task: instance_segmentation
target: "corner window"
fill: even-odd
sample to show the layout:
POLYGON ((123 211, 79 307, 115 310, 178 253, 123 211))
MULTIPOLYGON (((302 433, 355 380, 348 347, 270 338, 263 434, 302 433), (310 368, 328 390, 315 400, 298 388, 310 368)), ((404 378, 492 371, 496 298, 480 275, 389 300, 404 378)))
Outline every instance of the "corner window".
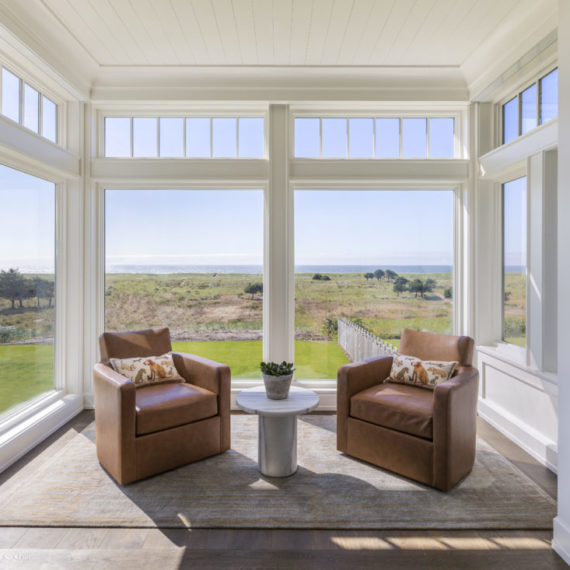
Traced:
POLYGON ((508 343, 523 347, 526 346, 526 279, 527 257, 527 177, 523 177, 503 184, 503 340, 508 343))
POLYGON ((529 86, 517 95, 502 105, 502 145, 507 143, 543 124, 557 117, 558 113, 558 70, 555 69, 529 86))
POLYGON ((52 100, 29 85, 6 68, 2 68, 1 77, 2 86, 1 91, 1 113, 6 117, 52 142, 57 143, 57 122, 58 106, 52 100))
POLYGON ((54 388, 55 277, 55 184, 22 172, 0 165, 0 363, 0 414, 4 414, 21 406, 30 400, 54 388))

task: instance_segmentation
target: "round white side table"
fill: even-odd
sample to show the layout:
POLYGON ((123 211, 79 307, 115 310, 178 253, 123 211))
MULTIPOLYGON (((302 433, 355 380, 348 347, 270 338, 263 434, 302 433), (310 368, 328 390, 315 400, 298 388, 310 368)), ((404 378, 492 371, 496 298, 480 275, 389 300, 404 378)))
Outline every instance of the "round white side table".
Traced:
POLYGON ((264 385, 242 391, 238 394, 236 402, 239 408, 246 412, 258 414, 258 462, 260 472, 264 475, 272 477, 284 477, 294 474, 297 469, 297 416, 312 411, 318 406, 319 398, 317 394, 310 390, 294 386, 291 387, 288 398, 283 400, 272 400, 267 398, 264 385))

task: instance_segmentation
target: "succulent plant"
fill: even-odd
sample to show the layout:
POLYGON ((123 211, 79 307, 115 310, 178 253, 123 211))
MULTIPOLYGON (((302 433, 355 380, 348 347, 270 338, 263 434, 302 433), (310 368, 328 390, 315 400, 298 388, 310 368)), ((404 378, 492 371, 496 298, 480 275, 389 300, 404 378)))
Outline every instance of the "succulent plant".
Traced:
POLYGON ((282 363, 266 362, 261 362, 260 366, 262 373, 267 375, 274 376, 279 376, 292 374, 294 370, 294 364, 283 361, 282 363))

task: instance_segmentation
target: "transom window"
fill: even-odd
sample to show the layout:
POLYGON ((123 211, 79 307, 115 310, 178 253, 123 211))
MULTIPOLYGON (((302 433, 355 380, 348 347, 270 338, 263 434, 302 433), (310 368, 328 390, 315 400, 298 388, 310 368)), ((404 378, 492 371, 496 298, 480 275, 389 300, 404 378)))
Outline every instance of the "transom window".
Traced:
POLYGON ((383 159, 398 158, 431 159, 455 157, 455 119, 450 117, 296 117, 294 121, 295 131, 294 155, 299 158, 330 158, 355 159, 378 158, 383 159))
POLYGON ((264 117, 105 117, 105 156, 115 158, 260 158, 265 157, 264 117))
POLYGON ((558 113, 558 69, 555 69, 523 90, 514 97, 502 105, 502 122, 503 126, 502 137, 502 144, 507 143, 541 125, 557 117, 558 113))
POLYGON ((1 75, 1 111, 4 116, 21 125, 27 129, 55 143, 58 137, 57 126, 57 120, 58 108, 56 103, 24 81, 6 68, 2 68, 1 75))

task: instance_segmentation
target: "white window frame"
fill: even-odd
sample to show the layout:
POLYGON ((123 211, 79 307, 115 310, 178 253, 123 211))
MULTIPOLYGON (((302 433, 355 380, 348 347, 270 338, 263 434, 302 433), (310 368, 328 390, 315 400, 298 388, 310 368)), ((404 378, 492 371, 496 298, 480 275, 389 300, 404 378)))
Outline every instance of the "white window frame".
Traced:
MULTIPOLYGON (((67 144, 65 124, 65 118, 67 110, 65 100, 60 96, 44 85, 40 85, 36 79, 28 72, 0 55, 0 68, 5 68, 19 79, 20 87, 20 121, 16 122, 9 118, 2 115, 3 118, 17 125, 33 136, 37 137, 44 142, 60 147, 66 147, 67 144), (39 96, 38 107, 38 134, 24 126, 23 122, 24 114, 24 87, 25 83, 37 91, 39 96), (56 132, 55 141, 51 141, 41 134, 43 129, 42 124, 42 117, 43 109, 42 96, 51 100, 56 106, 56 132)), ((0 99, 2 91, 2 77, 0 72, 0 99)))
POLYGON ((133 157, 133 118, 157 118, 157 156, 145 158, 144 160, 210 161, 231 160, 247 161, 252 160, 268 160, 268 105, 246 105, 242 104, 235 107, 208 107, 188 105, 173 108, 169 107, 163 108, 155 106, 151 108, 145 105, 138 106, 134 105, 127 108, 115 107, 98 107, 95 113, 96 133, 95 157, 99 159, 112 160, 140 160, 144 158, 133 157), (160 149, 160 118, 182 118, 184 122, 184 152, 186 156, 186 118, 210 118, 210 157, 161 157, 159 153, 160 149), (131 157, 105 157, 105 122, 105 118, 130 118, 130 133, 131 157), (264 122, 264 142, 263 157, 239 157, 239 118, 262 118, 264 122), (236 157, 226 158, 213 157, 213 118, 237 118, 236 135, 236 157))
MULTIPOLYGON (((293 123, 300 109, 294 110, 287 105, 273 105, 264 108, 266 157, 259 159, 206 159, 104 158, 104 118, 132 116, 174 117, 187 116, 253 117, 252 108, 177 106, 128 106, 129 113, 122 106, 93 109, 97 133, 91 165, 90 195, 93 244, 91 274, 85 277, 94 285, 87 305, 94 307, 90 325, 86 325, 86 343, 90 348, 85 363, 85 375, 91 374, 93 364, 98 358, 96 341, 104 326, 104 189, 141 189, 228 190, 259 189, 264 191, 264 289, 263 320, 263 359, 281 360, 294 358, 294 191, 304 189, 435 190, 452 190, 454 194, 453 326, 455 332, 466 333, 466 318, 463 314, 470 291, 461 286, 467 281, 464 258, 467 188, 469 177, 469 161, 465 159, 401 159, 389 160, 319 159, 307 160, 293 158, 293 123), (363 161, 369 163, 363 173, 360 165, 363 161)), ((321 393, 321 409, 335 409, 336 380, 300 380, 299 383, 321 393)), ((409 116, 454 117, 457 132, 465 133, 467 105, 451 108, 441 106, 409 116)), ((401 109, 366 109, 351 113, 349 117, 395 114, 402 116, 401 109)), ((232 393, 251 385, 258 384, 260 380, 233 380, 232 393)), ((92 404, 92 387, 86 387, 86 404, 92 404)), ((465 157, 467 145, 458 141, 465 157)), ((327 116, 339 116, 336 108, 327 116)), ((308 114, 314 116, 314 109, 304 109, 308 114)))
POLYGON ((411 160, 438 161, 452 161, 469 158, 466 141, 467 131, 465 126, 466 120, 465 108, 442 108, 426 105, 426 109, 406 109, 406 104, 402 104, 398 107, 389 106, 382 108, 375 108, 358 110, 343 108, 324 110, 313 107, 293 107, 290 116, 290 124, 289 129, 292 134, 290 140, 289 155, 296 160, 302 160, 313 161, 317 160, 382 161, 396 160, 407 161, 411 160), (435 118, 454 118, 454 146, 453 157, 447 158, 429 158, 429 120, 435 118), (322 120, 327 118, 347 119, 347 157, 337 158, 322 157, 322 120), (320 157, 295 157, 295 118, 314 118, 320 120, 320 157), (426 119, 426 158, 407 158, 402 156, 402 122, 403 118, 421 118, 426 119), (350 158, 349 153, 349 119, 364 118, 373 119, 373 156, 368 158, 350 158), (400 118, 400 156, 391 158, 376 157, 376 120, 380 118, 400 118))
POLYGON ((495 104, 496 108, 495 116, 496 136, 495 147, 505 146, 533 133, 538 129, 557 121, 557 117, 548 121, 541 123, 540 120, 541 116, 540 101, 541 92, 540 81, 558 67, 558 63, 552 64, 552 63, 544 67, 534 74, 532 79, 520 84, 515 90, 511 90, 495 104), (522 93, 532 85, 536 85, 537 125, 525 133, 522 133, 522 93), (514 98, 517 100, 517 130, 518 134, 515 138, 508 142, 504 142, 503 106, 514 98))

